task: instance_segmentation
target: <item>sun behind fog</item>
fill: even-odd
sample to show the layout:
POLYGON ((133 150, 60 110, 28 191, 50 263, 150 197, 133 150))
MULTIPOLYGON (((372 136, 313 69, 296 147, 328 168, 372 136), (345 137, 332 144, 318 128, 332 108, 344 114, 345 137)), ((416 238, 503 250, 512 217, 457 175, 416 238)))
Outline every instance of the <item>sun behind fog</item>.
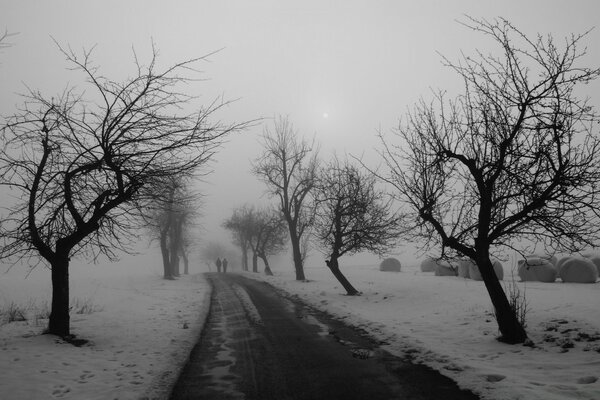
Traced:
POLYGON ((329 115, 327 112, 324 112, 322 115, 323 118, 326 119, 330 116, 329 115))

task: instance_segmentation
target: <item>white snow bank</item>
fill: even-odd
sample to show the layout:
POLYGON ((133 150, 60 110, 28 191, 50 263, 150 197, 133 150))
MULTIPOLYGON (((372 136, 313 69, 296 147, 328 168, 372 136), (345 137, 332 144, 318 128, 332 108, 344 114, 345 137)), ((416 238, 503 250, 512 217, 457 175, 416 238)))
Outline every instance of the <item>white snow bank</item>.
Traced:
POLYGON ((91 342, 80 349, 53 336, 40 334, 47 325, 47 320, 35 320, 35 311, 50 303, 49 272, 37 269, 28 279, 24 279, 24 272, 16 268, 0 275, 0 309, 5 309, 11 303, 30 307, 28 322, 0 323, 0 393, 8 399, 48 399, 52 398, 75 399, 165 399, 198 336, 208 310, 210 287, 201 275, 184 276, 174 281, 163 280, 158 270, 147 267, 161 258, 148 259, 131 257, 128 261, 111 265, 81 266, 74 265, 71 269, 71 303, 90 304, 95 311, 90 314, 71 314, 72 333, 91 342))
MULTIPOLYGON (((251 277, 264 280, 297 296, 309 303, 367 331, 376 338, 386 343, 385 348, 399 355, 410 355, 415 361, 427 364, 458 382, 461 387, 470 389, 489 400, 526 399, 531 400, 600 399, 600 283, 588 285, 562 283, 518 282, 517 287, 526 294, 529 311, 527 315, 527 331, 536 346, 532 348, 519 345, 507 345, 497 341, 497 325, 492 314, 492 307, 483 282, 456 277, 440 276, 421 272, 418 265, 408 265, 402 272, 392 275, 378 271, 376 266, 362 267, 347 267, 342 263, 341 268, 348 278, 364 294, 355 297, 343 295, 343 289, 325 267, 306 268, 307 283, 295 281, 292 267, 282 270, 274 269, 275 277, 247 273, 251 277)), ((511 284, 511 274, 507 273, 504 285, 511 284)))

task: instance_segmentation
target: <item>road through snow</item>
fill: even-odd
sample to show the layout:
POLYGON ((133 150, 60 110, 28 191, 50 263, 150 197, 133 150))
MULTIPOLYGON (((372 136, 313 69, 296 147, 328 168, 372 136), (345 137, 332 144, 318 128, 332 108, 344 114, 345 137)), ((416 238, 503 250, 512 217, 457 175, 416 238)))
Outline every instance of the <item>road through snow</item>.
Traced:
POLYGON ((378 344, 354 329, 296 300, 284 296, 267 284, 234 274, 213 274, 207 276, 213 287, 209 316, 199 341, 173 390, 171 399, 258 399, 262 400, 277 399, 413 399, 478 399, 472 393, 460 390, 451 380, 426 367, 401 360, 378 348, 378 344))

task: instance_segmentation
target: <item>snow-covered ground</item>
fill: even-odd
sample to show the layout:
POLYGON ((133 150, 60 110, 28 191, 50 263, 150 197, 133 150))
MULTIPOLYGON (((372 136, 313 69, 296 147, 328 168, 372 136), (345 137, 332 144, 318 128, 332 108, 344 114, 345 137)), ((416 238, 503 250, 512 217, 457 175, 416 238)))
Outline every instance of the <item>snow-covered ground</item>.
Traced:
MULTIPOLYGON (((247 273, 254 278, 263 279, 321 309, 365 330, 386 344, 385 349, 427 364, 488 399, 600 399, 600 284, 518 283, 519 288, 526 293, 529 310, 527 317, 528 331, 536 347, 512 346, 496 342, 497 330, 483 283, 454 277, 438 277, 419 271, 416 265, 403 266, 401 273, 380 272, 376 266, 342 267, 349 279, 364 295, 348 298, 326 267, 306 267, 308 282, 295 282, 291 266, 282 263, 273 277, 247 273)), ((49 271, 37 270, 25 280, 25 270, 17 268, 0 275, 0 309, 7 310, 11 303, 26 309, 28 321, 0 323, 0 394, 6 399, 160 399, 167 394, 199 333, 207 311, 210 288, 197 268, 188 276, 175 281, 163 281, 157 254, 130 257, 119 263, 99 265, 73 265, 71 270, 72 330, 79 337, 90 340, 89 344, 79 348, 41 333, 47 323, 42 314, 50 300, 49 271)))
MULTIPOLYGON (((600 399, 600 283, 592 284, 540 283, 536 282, 518 283, 518 287, 525 294, 529 310, 527 314, 527 331, 536 346, 508 345, 497 341, 498 332, 490 301, 483 283, 456 277, 439 277, 429 273, 422 273, 416 265, 403 266, 401 273, 380 272, 376 266, 347 267, 341 266, 348 279, 364 294, 356 297, 344 296, 344 291, 326 267, 305 268, 308 282, 295 281, 292 269, 275 268, 275 277, 252 274, 247 275, 264 280, 294 295, 311 304, 363 329, 387 344, 383 348, 400 355, 408 355, 416 361, 429 365, 458 382, 461 387, 471 389, 488 400, 521 399, 531 400, 600 399)), ((505 267, 505 273, 510 277, 510 269, 505 267)))
POLYGON ((162 399, 168 393, 198 336, 208 309, 210 288, 203 276, 197 273, 172 281, 162 280, 160 272, 160 255, 150 254, 146 256, 130 257, 116 264, 91 265, 73 265, 71 269, 71 321, 72 333, 91 342, 81 347, 75 347, 52 336, 40 334, 48 323, 42 314, 47 313, 51 290, 49 272, 40 268, 36 270, 25 280, 25 269, 16 267, 7 273, 0 271, 0 310, 7 311, 12 304, 24 311, 28 321, 6 323, 7 314, 0 315, 0 398, 9 400, 18 399, 28 400, 61 398, 82 400, 105 399, 162 399))

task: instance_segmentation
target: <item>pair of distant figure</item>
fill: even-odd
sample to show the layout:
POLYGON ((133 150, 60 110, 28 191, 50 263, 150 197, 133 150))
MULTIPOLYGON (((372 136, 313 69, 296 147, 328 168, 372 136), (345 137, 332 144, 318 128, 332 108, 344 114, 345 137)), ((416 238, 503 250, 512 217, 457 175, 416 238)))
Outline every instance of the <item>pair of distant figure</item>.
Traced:
POLYGON ((219 258, 218 257, 216 261, 217 271, 220 274, 222 269, 224 274, 225 273, 227 272, 227 268, 228 262, 226 258, 222 258, 224 259, 222 260, 219 258))

